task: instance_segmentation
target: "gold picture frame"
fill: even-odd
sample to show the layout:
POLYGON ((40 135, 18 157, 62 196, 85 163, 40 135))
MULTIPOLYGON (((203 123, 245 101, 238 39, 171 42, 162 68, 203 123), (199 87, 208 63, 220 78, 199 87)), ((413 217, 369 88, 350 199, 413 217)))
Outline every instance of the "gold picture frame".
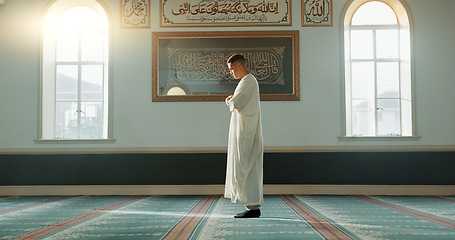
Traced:
POLYGON ((150 28, 150 0, 120 0, 120 28, 150 28))
POLYGON ((260 91, 261 100, 270 101, 300 101, 299 74, 299 31, 294 30, 290 31, 227 31, 205 32, 152 32, 152 102, 188 102, 211 101, 224 101, 227 96, 233 93, 236 86, 239 81, 231 76, 225 62, 229 56, 235 53, 243 54, 247 60, 247 66, 250 71, 258 80, 260 91))
POLYGON ((302 14, 302 26, 306 27, 311 26, 309 27, 316 26, 333 26, 333 4, 332 0, 301 0, 302 14))
POLYGON ((223 27, 246 26, 292 26, 292 0, 209 0, 160 0, 160 27, 223 27))

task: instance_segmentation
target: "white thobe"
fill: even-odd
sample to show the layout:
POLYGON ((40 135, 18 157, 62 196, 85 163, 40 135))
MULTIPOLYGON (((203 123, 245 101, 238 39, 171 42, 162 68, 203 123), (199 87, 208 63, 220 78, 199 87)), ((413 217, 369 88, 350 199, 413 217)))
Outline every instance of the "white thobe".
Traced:
POLYGON ((231 112, 231 118, 230 122, 225 189, 225 198, 231 198, 231 202, 238 202, 244 205, 261 205, 263 202, 263 145, 260 102, 259 87, 256 79, 253 75, 249 74, 239 82, 231 99, 227 102, 231 112))

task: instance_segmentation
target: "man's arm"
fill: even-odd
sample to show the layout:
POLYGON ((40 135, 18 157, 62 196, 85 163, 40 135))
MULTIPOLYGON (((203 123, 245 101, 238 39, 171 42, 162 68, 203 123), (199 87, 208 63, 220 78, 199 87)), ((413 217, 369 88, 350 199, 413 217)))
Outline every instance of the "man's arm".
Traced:
POLYGON ((238 109, 241 113, 243 107, 244 107, 250 97, 252 89, 251 81, 247 80, 245 81, 241 81, 237 87, 233 96, 228 99, 230 100, 226 102, 229 106, 231 113, 234 109, 238 109))

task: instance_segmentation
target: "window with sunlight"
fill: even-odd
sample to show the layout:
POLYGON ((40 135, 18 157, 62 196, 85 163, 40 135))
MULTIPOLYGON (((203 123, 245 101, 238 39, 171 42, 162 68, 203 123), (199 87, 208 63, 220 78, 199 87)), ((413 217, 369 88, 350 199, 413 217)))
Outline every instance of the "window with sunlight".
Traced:
POLYGON ((41 121, 41 139, 108 139, 108 134, 108 45, 108 31, 109 27, 107 17, 103 8, 95 1, 86 0, 80 1, 61 0, 53 2, 48 11, 43 26, 42 92, 41 121))
POLYGON ((390 0, 388 1, 353 1, 345 15, 345 45, 344 49, 345 61, 345 111, 346 119, 345 134, 349 137, 363 137, 367 136, 384 137, 413 136, 412 117, 410 43, 409 20, 405 10, 398 0, 390 0))

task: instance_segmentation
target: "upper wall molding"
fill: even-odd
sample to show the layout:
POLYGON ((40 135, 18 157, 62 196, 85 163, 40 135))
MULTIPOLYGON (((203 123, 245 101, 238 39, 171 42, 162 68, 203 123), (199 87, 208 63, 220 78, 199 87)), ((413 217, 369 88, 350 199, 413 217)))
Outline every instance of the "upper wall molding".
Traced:
MULTIPOLYGON (((86 147, 80 148, 65 148, 0 148, 0 154, 120 154, 125 153, 132 154, 155 153, 227 153, 227 147, 116 147, 106 147, 90 148, 86 147)), ((455 151, 455 145, 438 145, 416 146, 385 145, 383 146, 268 146, 264 147, 264 153, 293 153, 316 152, 424 152, 433 151, 437 152, 444 151, 455 151)))

